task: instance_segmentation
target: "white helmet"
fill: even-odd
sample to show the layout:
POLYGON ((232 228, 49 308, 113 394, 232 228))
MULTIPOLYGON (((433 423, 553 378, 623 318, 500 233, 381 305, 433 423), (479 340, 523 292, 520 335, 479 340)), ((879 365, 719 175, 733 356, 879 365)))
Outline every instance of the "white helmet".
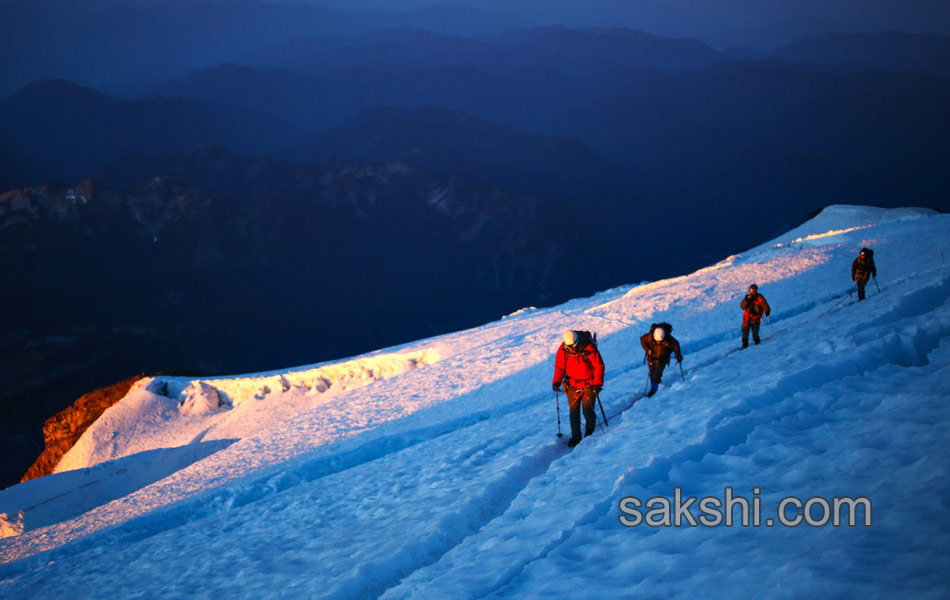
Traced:
POLYGON ((658 342, 662 341, 665 337, 665 330, 661 327, 656 327, 653 333, 654 340, 658 342))
POLYGON ((577 339, 576 333, 572 330, 564 331, 563 338, 563 344, 569 347, 572 346, 576 343, 577 339))

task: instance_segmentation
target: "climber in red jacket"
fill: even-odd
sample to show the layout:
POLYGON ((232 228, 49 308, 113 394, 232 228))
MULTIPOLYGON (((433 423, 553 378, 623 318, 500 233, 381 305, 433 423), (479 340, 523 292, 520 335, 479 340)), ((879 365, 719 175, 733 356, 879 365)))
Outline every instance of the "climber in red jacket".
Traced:
POLYGON ((590 332, 569 330, 564 333, 562 343, 558 349, 556 356, 553 389, 560 392, 562 384, 570 406, 570 420, 572 436, 567 445, 574 448, 581 440, 580 427, 580 413, 582 408, 585 419, 585 436, 590 435, 594 432, 597 422, 594 407, 595 401, 603 386, 605 366, 594 339, 590 332))

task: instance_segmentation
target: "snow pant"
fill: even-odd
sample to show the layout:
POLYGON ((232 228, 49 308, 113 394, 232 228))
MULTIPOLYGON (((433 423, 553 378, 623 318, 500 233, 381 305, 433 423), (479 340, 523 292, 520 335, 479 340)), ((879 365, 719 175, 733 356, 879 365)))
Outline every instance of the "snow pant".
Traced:
POLYGON ((858 297, 858 301, 861 301, 865 299, 865 288, 869 280, 869 275, 865 273, 858 273, 856 278, 858 297))
POLYGON ((596 427, 596 413, 594 407, 597 395, 596 391, 591 388, 574 388, 566 383, 565 390, 569 403, 570 413, 570 420, 572 439, 581 440, 580 423, 580 415, 582 408, 584 413, 585 423, 585 436, 593 433, 596 427))
POLYGON ((648 364, 649 368, 649 377, 651 381, 656 384, 661 383, 664 370, 668 363, 668 361, 660 360, 654 361, 650 360, 648 364))
POLYGON ((742 331, 742 346, 747 348, 748 344, 749 332, 751 331, 755 345, 761 342, 759 334, 761 322, 761 319, 746 319, 743 324, 742 331))

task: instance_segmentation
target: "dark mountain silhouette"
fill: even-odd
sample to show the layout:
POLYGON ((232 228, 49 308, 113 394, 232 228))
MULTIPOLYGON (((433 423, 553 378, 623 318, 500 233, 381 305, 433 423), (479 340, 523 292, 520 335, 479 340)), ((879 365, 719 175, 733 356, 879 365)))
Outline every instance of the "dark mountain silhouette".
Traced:
POLYGON ((544 66, 505 73, 489 73, 470 66, 442 66, 405 72, 352 69, 334 72, 319 77, 284 71, 224 65, 196 73, 153 89, 147 95, 159 94, 186 97, 212 103, 231 103, 259 111, 269 111, 311 132, 335 128, 361 110, 377 106, 417 109, 429 105, 476 114, 486 119, 528 126, 544 117, 553 118, 571 108, 578 108, 605 98, 629 85, 621 78, 588 83, 544 66))
MULTIPOLYGON (((485 72, 473 67, 441 67, 400 73, 349 70, 318 77, 230 65, 193 75, 166 88, 166 93, 188 93, 207 101, 245 102, 256 111, 271 110, 297 125, 297 134, 284 134, 285 150, 309 131, 328 130, 287 156, 304 162, 336 156, 381 160, 389 153, 423 169, 464 174, 485 185, 500 185, 544 197, 575 200, 601 194, 606 205, 624 211, 624 218, 655 219, 686 211, 700 216, 683 226, 696 228, 713 218, 734 234, 768 223, 768 234, 795 223, 802 214, 832 202, 891 204, 913 193, 916 203, 943 208, 948 197, 942 166, 948 155, 942 110, 947 96, 947 81, 932 76, 764 61, 721 62, 695 70, 674 73, 628 71, 623 77, 583 80, 546 67, 506 74, 485 72), (562 138, 573 138, 609 162, 634 168, 617 188, 573 147, 562 138), (520 145, 507 143, 503 134, 486 120, 521 133, 520 145), (482 121, 431 120, 454 112, 464 112, 482 121), (389 109, 344 124, 361 110, 378 105, 389 109), (768 216, 746 209, 765 199, 775 208, 768 216), (623 194, 636 199, 636 213, 620 200, 623 194), (458 135, 454 150, 447 146, 458 135)), ((603 224, 602 235, 625 235, 619 219, 603 224)), ((711 243, 707 260, 726 244, 711 243)))
POLYGON ((141 96, 165 95, 187 97, 209 102, 232 103, 279 115, 312 130, 335 128, 362 109, 380 105, 414 109, 429 105, 467 112, 524 128, 544 117, 563 114, 566 110, 600 102, 627 88, 633 71, 655 69, 676 70, 708 64, 718 59, 718 53, 695 40, 666 40, 635 31, 611 29, 577 30, 551 27, 517 31, 477 40, 406 28, 381 30, 353 36, 327 36, 300 38, 270 47, 242 59, 252 68, 231 63, 200 71, 146 90, 141 96))
POLYGON ((494 47, 483 60, 488 63, 503 61, 509 67, 543 64, 573 73, 610 72, 617 69, 653 69, 665 71, 675 71, 696 68, 720 59, 719 53, 701 41, 693 39, 672 39, 659 37, 635 30, 612 28, 573 29, 560 26, 552 26, 504 33, 485 38, 493 42, 494 47))
POLYGON ((267 47, 241 58, 240 63, 261 67, 282 69, 312 74, 322 74, 349 69, 365 69, 391 71, 403 71, 448 65, 463 65, 472 64, 480 52, 484 52, 490 46, 485 42, 468 37, 446 35, 430 31, 408 28, 378 30, 349 36, 338 35, 297 38, 267 47))
POLYGON ((115 99, 88 88, 64 81, 43 81, 31 85, 0 101, 0 137, 23 157, 40 165, 52 176, 64 179, 75 178, 94 171, 130 152, 170 152, 181 151, 207 141, 215 141, 245 152, 265 152, 284 145, 301 134, 275 117, 230 105, 215 105, 179 98, 157 98, 132 102, 115 99))
POLYGON ((299 36, 352 33, 390 27, 430 28, 448 33, 471 35, 528 26, 531 22, 504 11, 488 11, 465 7, 435 7, 403 12, 333 10, 295 2, 272 2, 256 0, 164 0, 160 2, 116 2, 109 0, 74 2, 70 0, 14 0, 0 4, 0 56, 4 57, 0 75, 0 94, 6 94, 38 79, 60 78, 113 88, 158 82, 173 73, 181 73, 233 60, 256 49, 299 36))
POLYGON ((348 101, 354 101, 355 92, 344 95, 343 84, 335 85, 332 81, 284 70, 255 68, 229 63, 209 69, 193 72, 185 77, 164 83, 148 89, 144 97, 175 97, 188 98, 209 103, 240 106, 252 110, 276 115, 303 128, 315 131, 341 119, 341 114, 349 114, 348 101))
POLYGON ((246 64, 318 74, 352 68, 394 71, 411 71, 437 66, 472 66, 486 72, 495 73, 542 66, 573 74, 586 76, 612 74, 628 69, 654 69, 672 71, 698 67, 720 59, 716 51, 698 40, 660 38, 640 31, 606 28, 578 30, 558 26, 519 30, 473 39, 410 29, 381 30, 354 36, 327 36, 296 39, 269 47, 241 59, 246 64))
POLYGON ((438 173, 455 174, 484 185, 500 185, 519 192, 553 198, 582 198, 610 186, 619 187, 622 181, 627 190, 632 189, 637 176, 628 169, 623 170, 611 164, 576 140, 525 135, 509 127, 463 113, 429 106, 419 109, 376 108, 364 110, 337 129, 313 135, 283 156, 301 162, 322 163, 338 157, 348 161, 374 162, 389 159, 397 159, 419 169, 438 173))
POLYGON ((789 62, 822 64, 844 66, 861 69, 883 69, 897 71, 924 72, 950 76, 950 36, 889 32, 876 34, 823 34, 801 39, 772 51, 769 56, 789 62))
POLYGON ((223 61, 235 55, 291 36, 333 31, 338 27, 347 27, 348 18, 344 12, 310 6, 260 2, 253 0, 218 1, 214 0, 174 0, 159 2, 114 2, 107 0, 72 2, 68 0, 31 0, 27 2, 14 2, 0 8, 0 48, 5 56, 2 85, 19 87, 29 81, 45 78, 64 78, 86 82, 148 81, 147 68, 161 77, 164 69, 189 64, 191 69, 223 61))

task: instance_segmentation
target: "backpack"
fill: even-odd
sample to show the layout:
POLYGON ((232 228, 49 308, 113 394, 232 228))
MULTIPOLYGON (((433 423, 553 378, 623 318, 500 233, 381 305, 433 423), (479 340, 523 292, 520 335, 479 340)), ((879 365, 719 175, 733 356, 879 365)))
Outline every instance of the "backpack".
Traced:
POLYGON ((577 338, 575 345, 575 353, 582 356, 585 356, 591 352, 591 350, 581 350, 592 344, 595 351, 597 348, 597 334, 589 331, 575 331, 577 338))
POLYGON ((865 254, 868 260, 873 260, 874 255, 874 251, 868 248, 862 248, 860 252, 865 254))
POLYGON ((665 332, 665 339, 671 336, 672 330, 672 325, 663 321, 662 323, 655 323, 651 324, 650 333, 652 339, 653 332, 658 328, 662 328, 665 332))
POLYGON ((760 316, 763 314, 764 310, 760 304, 753 299, 746 310, 751 316, 760 316))
POLYGON ((586 363, 588 367, 593 368, 593 364, 589 356, 593 352, 598 352, 596 334, 589 331, 575 331, 577 338, 575 345, 571 348, 566 348, 567 352, 571 353, 578 357, 586 363), (589 345, 594 347, 592 349, 588 348, 589 345))

